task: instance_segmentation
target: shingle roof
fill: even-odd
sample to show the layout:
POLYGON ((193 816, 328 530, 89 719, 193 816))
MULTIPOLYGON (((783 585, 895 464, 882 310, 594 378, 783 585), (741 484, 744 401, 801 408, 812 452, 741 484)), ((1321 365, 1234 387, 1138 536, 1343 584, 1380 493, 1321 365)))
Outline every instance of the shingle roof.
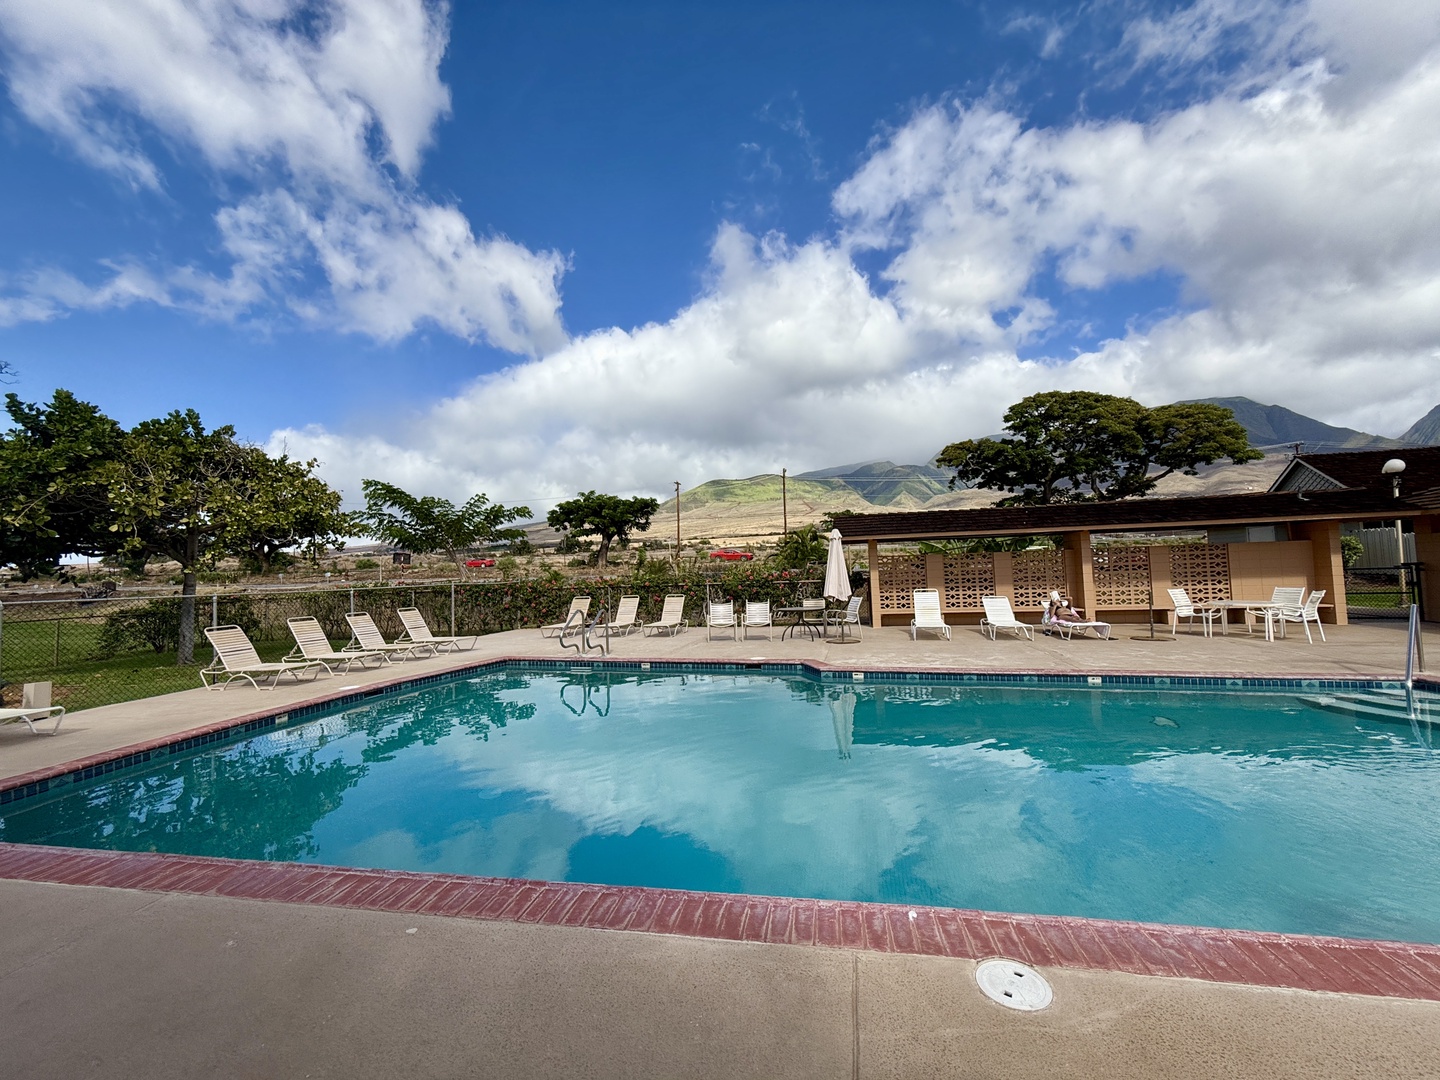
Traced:
POLYGON ((1295 467, 1295 462, 1301 463, 1335 481, 1340 487, 1371 490, 1390 495, 1392 477, 1380 471, 1386 461, 1397 458, 1406 462, 1406 469, 1400 474, 1402 495, 1440 489, 1440 446, 1304 455, 1298 457, 1276 480, 1270 490, 1279 490, 1295 467))
POLYGON ((1342 489, 1301 492, 1271 492, 1176 498, 1126 500, 1023 507, 994 507, 965 510, 842 515, 836 523, 846 541, 874 539, 911 539, 1034 534, 1073 531, 1148 529, 1338 519, 1356 520, 1410 516, 1425 512, 1426 504, 1405 495, 1394 500, 1387 484, 1383 490, 1342 489))

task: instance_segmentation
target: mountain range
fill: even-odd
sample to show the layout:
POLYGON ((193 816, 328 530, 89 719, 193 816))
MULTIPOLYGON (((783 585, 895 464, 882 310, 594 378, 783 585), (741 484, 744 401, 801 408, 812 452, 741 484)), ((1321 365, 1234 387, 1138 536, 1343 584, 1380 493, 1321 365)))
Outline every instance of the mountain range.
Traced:
MULTIPOLYGON (((862 512, 923 509, 957 509, 991 504, 997 496, 993 491, 949 489, 949 473, 930 464, 910 465, 884 460, 848 464, 813 470, 783 478, 778 474, 762 474, 748 478, 711 480, 683 492, 679 502, 686 536, 704 536, 723 543, 777 534, 782 527, 813 522, 838 509, 862 512)), ((1193 399, 1229 408, 1245 429, 1252 445, 1267 452, 1264 462, 1203 467, 1195 477, 1173 475, 1160 484, 1156 495, 1178 496, 1265 490, 1299 442, 1303 454, 1440 444, 1440 404, 1395 439, 1325 423, 1278 405, 1265 405, 1243 397, 1193 399)), ((676 501, 672 498, 661 504, 651 534, 672 535, 676 501)))

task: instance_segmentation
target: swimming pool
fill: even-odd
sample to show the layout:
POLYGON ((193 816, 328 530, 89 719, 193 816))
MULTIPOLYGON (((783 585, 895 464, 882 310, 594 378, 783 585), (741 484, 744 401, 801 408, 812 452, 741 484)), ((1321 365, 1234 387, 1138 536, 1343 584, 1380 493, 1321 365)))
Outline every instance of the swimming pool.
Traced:
POLYGON ((661 674, 598 668, 588 672, 500 669, 381 698, 200 752, 181 754, 3 807, 0 840, 573 881, 964 907, 1440 943, 1440 837, 1432 821, 1440 770, 1427 727, 1371 718, 1368 704, 1322 690, 1235 691, 870 681, 863 683, 770 673, 661 674))

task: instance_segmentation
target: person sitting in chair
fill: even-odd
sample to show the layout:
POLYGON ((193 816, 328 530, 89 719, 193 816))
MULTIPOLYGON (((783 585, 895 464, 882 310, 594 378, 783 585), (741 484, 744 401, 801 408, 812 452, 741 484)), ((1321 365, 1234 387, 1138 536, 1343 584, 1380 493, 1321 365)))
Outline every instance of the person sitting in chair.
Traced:
POLYGON ((1110 627, 1108 623, 1087 620, 1082 609, 1075 608, 1068 596, 1063 596, 1057 591, 1052 591, 1042 619, 1046 635, 1050 634, 1056 624, 1064 624, 1071 627, 1080 627, 1095 628, 1099 636, 1109 638, 1110 627))

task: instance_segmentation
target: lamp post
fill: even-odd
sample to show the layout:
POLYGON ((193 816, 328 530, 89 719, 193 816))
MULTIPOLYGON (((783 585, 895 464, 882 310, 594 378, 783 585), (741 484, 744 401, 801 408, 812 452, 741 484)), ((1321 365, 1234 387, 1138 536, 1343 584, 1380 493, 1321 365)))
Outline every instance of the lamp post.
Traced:
MULTIPOLYGON (((1405 556, 1402 519, 1395 519, 1395 531, 1397 546, 1397 560, 1399 589, 1403 600, 1408 599, 1405 565, 1405 556)), ((1381 469, 1382 475, 1390 475, 1392 484, 1392 497, 1398 500, 1400 496, 1400 476, 1406 468, 1406 463, 1401 459, 1393 458, 1386 461, 1381 469)))
POLYGON ((681 537, 681 511, 680 502, 681 484, 679 480, 674 482, 676 497, 676 535, 675 558, 675 565, 678 573, 680 559, 681 537))

